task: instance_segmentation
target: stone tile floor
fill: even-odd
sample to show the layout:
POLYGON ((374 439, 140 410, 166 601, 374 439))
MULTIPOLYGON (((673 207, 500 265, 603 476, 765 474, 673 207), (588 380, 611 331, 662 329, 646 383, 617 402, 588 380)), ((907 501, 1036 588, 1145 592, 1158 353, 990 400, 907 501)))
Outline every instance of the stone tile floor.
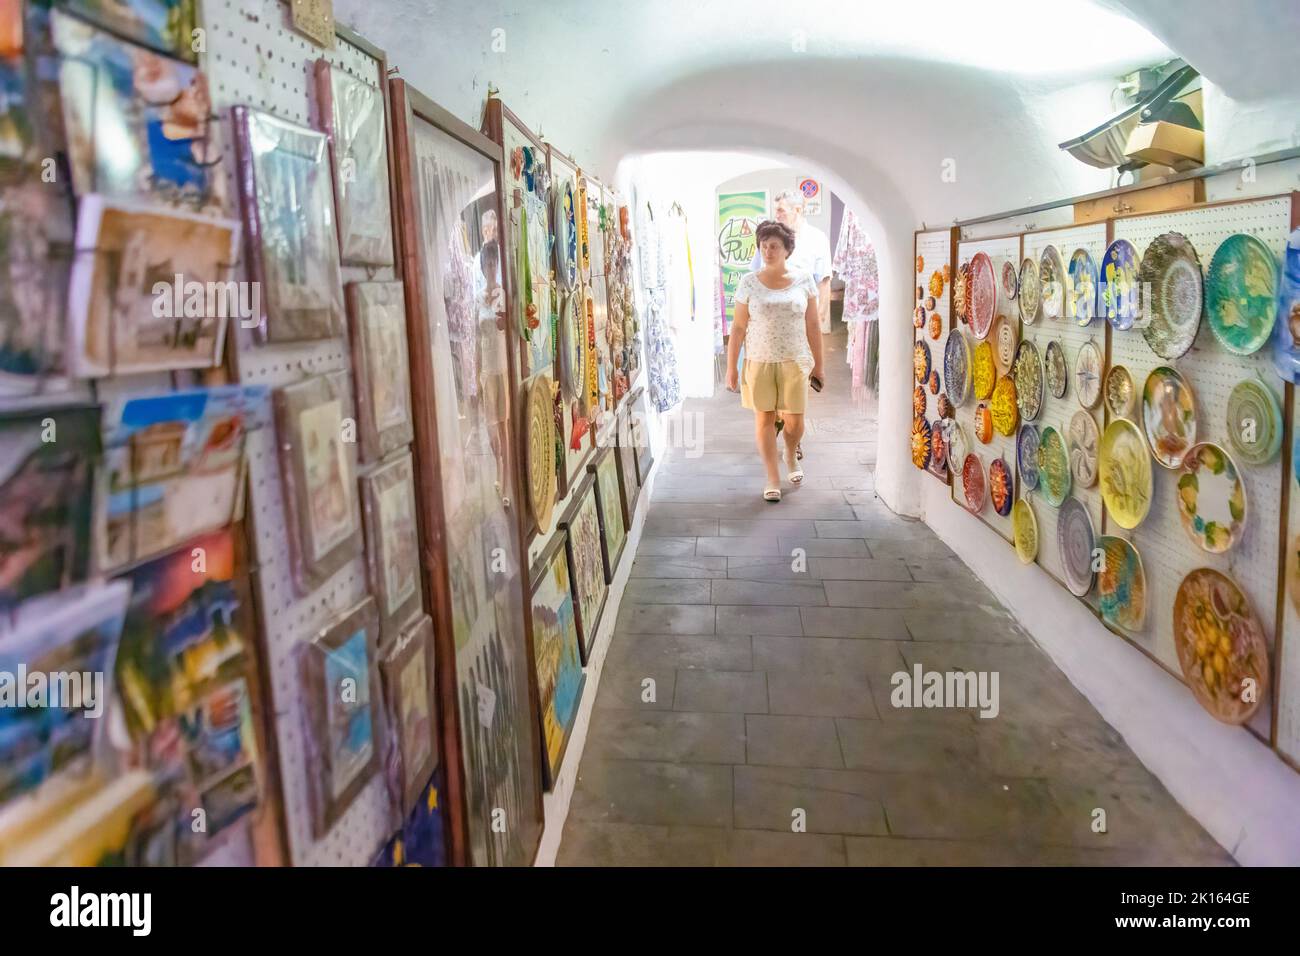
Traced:
POLYGON ((663 462, 604 670, 558 859, 560 865, 1230 865, 1233 859, 1183 810, 968 569, 924 524, 894 516, 871 492, 876 449, 874 415, 853 408, 842 336, 828 342, 826 391, 810 397, 804 484, 774 505, 761 500, 763 473, 752 440, 752 416, 732 393, 686 402, 685 414, 702 416, 701 447, 671 450, 663 462), (988 720, 972 709, 901 709, 890 706, 891 675, 919 663, 927 670, 997 670, 1000 713, 988 720), (793 570, 795 548, 805 551, 806 570, 793 570), (646 678, 654 680, 654 701, 642 701, 646 678), (1105 811, 1105 832, 1093 832, 1098 809, 1105 811), (799 809, 806 826, 794 832, 799 809))

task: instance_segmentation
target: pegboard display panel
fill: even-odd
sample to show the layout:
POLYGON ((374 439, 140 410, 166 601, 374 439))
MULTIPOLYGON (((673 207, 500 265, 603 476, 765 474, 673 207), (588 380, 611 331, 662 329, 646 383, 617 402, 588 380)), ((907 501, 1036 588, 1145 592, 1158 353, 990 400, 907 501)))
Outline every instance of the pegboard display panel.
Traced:
MULTIPOLYGON (((1066 317, 1053 321, 1041 315, 1034 324, 1021 324, 1021 341, 1033 341, 1045 363, 1049 341, 1059 341, 1063 349, 1069 375, 1066 394, 1058 400, 1045 386, 1041 411, 1033 423, 1041 431, 1044 426, 1051 426, 1067 437, 1069 424, 1076 412, 1084 410, 1079 401, 1073 374, 1079 351, 1090 341, 1104 360, 1106 352, 1106 322, 1100 316, 1085 328, 1066 317)), ((1067 266, 1074 251, 1082 247, 1092 256, 1094 263, 1100 263, 1106 247, 1106 224, 1100 223, 1023 235, 1023 257, 1038 261, 1047 245, 1055 246, 1067 266)), ((1027 491, 1021 485, 1017 468, 1018 496, 1030 498, 1036 516, 1039 535, 1039 550, 1036 562, 1064 587, 1065 577, 1057 537, 1058 509, 1050 505, 1039 490, 1027 491)), ((1099 483, 1085 489, 1072 481, 1071 495, 1084 504, 1092 518, 1095 534, 1101 534, 1103 507, 1099 483)), ((1103 402, 1089 412, 1101 432, 1103 425, 1103 402)), ((1095 589, 1084 600, 1091 606, 1096 607, 1095 589)))
MULTIPOLYGON (((931 293, 930 283, 934 272, 942 273, 945 265, 949 266, 950 276, 945 280, 942 293, 936 297, 935 308, 941 319, 941 332, 937 339, 931 336, 928 321, 931 310, 926 309, 927 323, 920 329, 914 329, 914 340, 924 341, 931 350, 932 366, 938 370, 940 394, 946 393, 948 387, 943 366, 944 354, 951 328, 950 290, 951 280, 950 253, 950 231, 944 230, 915 234, 915 256, 922 266, 914 281, 926 293, 921 298, 922 303, 931 293)), ((926 401, 925 418, 933 429, 942 421, 938 409, 938 396, 925 386, 926 401)), ((931 471, 932 477, 939 478, 931 471)))
MULTIPOLYGON (((249 436, 249 512, 254 536, 255 576, 272 699, 289 857, 294 865, 367 865, 395 827, 382 775, 376 774, 329 832, 318 840, 313 838, 309 798, 310 753, 299 658, 301 648, 331 622, 368 593, 364 557, 349 563, 312 594, 296 593, 290 564, 288 510, 283 498, 275 428, 265 428, 249 436)), ((382 90, 385 79, 380 62, 339 37, 333 50, 324 51, 291 29, 289 6, 276 0, 208 0, 202 5, 208 44, 205 66, 215 107, 221 118, 229 216, 242 219, 230 108, 244 104, 293 122, 319 129, 313 73, 315 61, 323 55, 337 67, 382 90)), ((315 342, 258 346, 248 329, 238 328, 234 361, 240 382, 279 388, 322 373, 351 368, 347 337, 315 342)), ((375 269, 343 267, 343 282, 395 279, 393 267, 375 269)))
MULTIPOLYGON (((1014 476, 1016 466, 1016 435, 1004 436, 994 430, 990 443, 981 443, 976 436, 975 413, 979 403, 972 394, 965 404, 957 409, 957 419, 967 431, 971 449, 982 459, 986 480, 991 462, 1001 456, 1014 476)), ((1014 236, 959 242, 954 278, 961 263, 969 263, 976 254, 982 252, 988 255, 992 261, 996 276, 1000 276, 1003 263, 1011 260, 1018 269, 1021 258, 1021 236, 1014 236)), ((1010 544, 1014 540, 1011 517, 998 515, 986 493, 986 502, 978 517, 1010 544)), ((963 506, 964 498, 960 478, 954 477, 952 489, 953 499, 963 506)), ((970 340, 972 357, 978 342, 970 332, 970 325, 958 323, 970 340)), ((1004 307, 999 297, 999 310, 1004 307)), ((992 331, 987 340, 992 342, 992 331)))
POLYGON ((1283 446, 1284 467, 1290 476, 1283 479, 1288 484, 1289 500, 1286 539, 1283 543, 1285 559, 1285 573, 1282 615, 1281 644, 1274 655, 1277 690, 1277 703, 1275 727, 1277 750, 1300 769, 1300 469, 1295 469, 1293 449, 1300 436, 1300 390, 1291 387, 1290 406, 1291 434, 1283 446))
MULTIPOLYGON (((1275 631, 1280 536, 1278 513, 1282 499, 1283 464, 1280 457, 1265 467, 1235 461, 1246 485, 1247 515, 1243 539, 1224 555, 1212 555, 1194 544, 1182 526, 1177 505, 1177 471, 1165 469, 1153 460, 1154 490, 1152 506, 1144 522, 1131 532, 1112 531, 1130 538, 1142 558, 1147 584, 1147 619, 1143 632, 1129 636, 1181 679, 1174 643, 1172 613, 1177 590, 1186 574, 1199 567, 1209 567, 1229 575, 1247 595, 1271 646, 1275 631)), ((1282 390, 1271 365, 1268 346, 1247 357, 1227 352, 1215 338, 1205 317, 1191 350, 1181 357, 1170 361, 1155 355, 1139 330, 1111 331, 1109 365, 1122 364, 1130 370, 1139 399, 1149 373, 1158 366, 1171 365, 1182 375, 1193 389, 1197 418, 1197 441, 1212 441, 1232 453, 1227 431, 1226 410, 1230 393, 1240 381, 1258 376, 1281 397, 1282 390)), ((1259 238, 1280 260, 1289 230, 1291 201, 1289 196, 1114 220, 1113 236, 1131 241, 1141 256, 1155 237, 1173 230, 1187 237, 1195 248, 1204 274, 1220 244, 1232 234, 1245 233, 1259 238)), ((1268 707, 1261 707, 1250 727, 1267 738, 1270 731, 1268 707)), ((1134 418, 1142 428, 1140 406, 1134 418)))

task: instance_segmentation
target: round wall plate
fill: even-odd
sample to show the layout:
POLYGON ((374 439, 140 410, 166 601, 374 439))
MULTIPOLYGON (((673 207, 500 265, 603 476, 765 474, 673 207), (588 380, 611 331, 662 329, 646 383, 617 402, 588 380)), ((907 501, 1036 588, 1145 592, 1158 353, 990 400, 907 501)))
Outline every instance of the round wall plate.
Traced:
POLYGON ((1142 392, 1142 418, 1148 443, 1156 461, 1165 468, 1174 469, 1180 465, 1185 454, 1196 442, 1198 424, 1194 398, 1191 387, 1179 372, 1169 366, 1158 366, 1148 376, 1142 392))
POLYGON ((1214 717, 1224 723, 1238 725, 1248 723, 1264 701, 1272 699, 1269 689, 1271 673, 1267 640, 1245 594, 1235 581, 1217 570, 1201 568, 1192 571, 1182 580, 1175 597, 1173 611, 1173 633, 1176 650, 1185 681, 1200 704, 1214 717))

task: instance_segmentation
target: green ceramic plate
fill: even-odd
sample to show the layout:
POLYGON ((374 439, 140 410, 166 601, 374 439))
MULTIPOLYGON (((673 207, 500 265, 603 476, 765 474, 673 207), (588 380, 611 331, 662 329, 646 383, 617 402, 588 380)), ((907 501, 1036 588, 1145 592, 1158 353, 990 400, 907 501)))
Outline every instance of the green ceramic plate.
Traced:
POLYGON ((1278 266, 1276 258, 1264 243, 1249 234, 1235 234, 1223 242, 1216 250, 1206 278, 1206 311, 1213 334, 1224 348, 1239 355, 1252 354, 1265 344, 1271 335, 1276 314, 1278 286, 1278 266))
POLYGON ((1042 431, 1037 455, 1040 487, 1049 504, 1058 509, 1069 493, 1071 484, 1071 468, 1065 439, 1057 429, 1051 426, 1045 426, 1042 431))
POLYGON ((1274 391, 1257 379, 1245 379, 1235 386, 1229 397, 1227 405, 1227 428, 1230 444, 1240 460, 1249 465, 1258 466, 1270 463, 1280 450, 1283 430, 1282 408, 1274 391))

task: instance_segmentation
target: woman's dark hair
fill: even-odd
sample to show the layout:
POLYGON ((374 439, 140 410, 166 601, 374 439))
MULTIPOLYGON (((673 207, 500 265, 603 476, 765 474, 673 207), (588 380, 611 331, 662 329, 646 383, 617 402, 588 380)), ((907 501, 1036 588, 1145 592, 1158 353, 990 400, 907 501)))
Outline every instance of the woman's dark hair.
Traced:
POLYGON ((795 233, 788 227, 776 220, 767 220, 760 223, 756 231, 756 242, 760 247, 765 239, 774 237, 780 239, 786 251, 788 256, 793 253, 795 246, 795 233))

